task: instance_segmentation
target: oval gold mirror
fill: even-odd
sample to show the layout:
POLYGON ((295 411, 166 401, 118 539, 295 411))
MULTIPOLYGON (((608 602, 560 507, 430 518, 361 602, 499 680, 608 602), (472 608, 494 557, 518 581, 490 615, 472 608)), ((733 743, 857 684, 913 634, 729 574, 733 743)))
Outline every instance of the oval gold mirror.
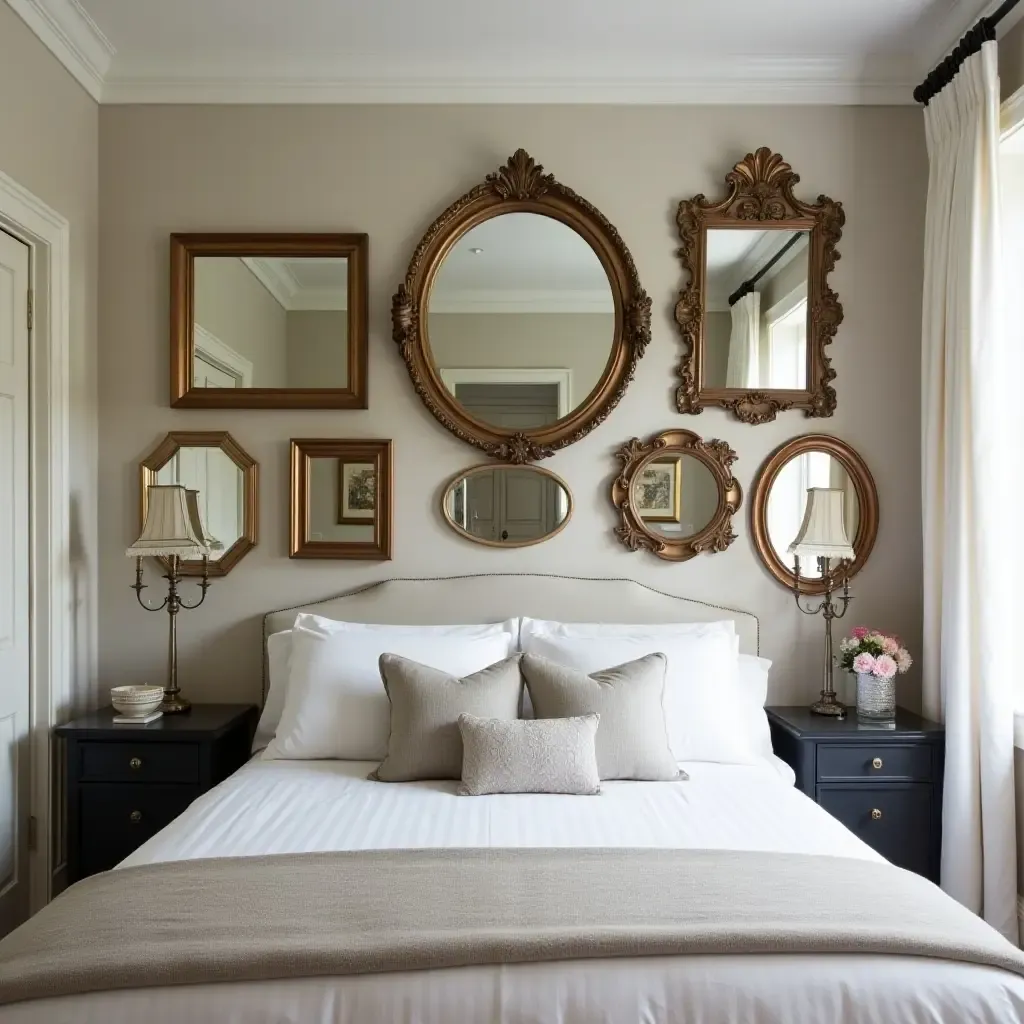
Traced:
POLYGON ((413 255, 406 278, 393 299, 393 330, 415 388, 433 415, 458 438, 499 459, 519 464, 543 458, 587 435, 618 404, 650 339, 650 300, 640 285, 633 260, 617 231, 600 212, 519 150, 503 167, 454 203, 431 226, 413 255))
MULTIPOLYGON (((874 545, 878 527, 878 496, 871 473, 857 452, 844 442, 828 435, 808 434, 793 439, 776 450, 761 468, 755 487, 751 508, 752 533, 757 551, 769 572, 788 589, 794 583, 793 558, 787 551, 803 523, 808 487, 833 488, 843 491, 843 525, 856 557, 845 569, 850 579, 864 567, 874 545)), ((820 572, 815 566, 801 564, 800 591, 810 594, 822 593, 825 588, 820 572)), ((838 579, 839 566, 833 570, 833 577, 838 579)))
POLYGON ((672 430, 661 433, 644 443, 635 438, 619 450, 618 457, 623 463, 623 469, 612 485, 612 500, 621 518, 615 533, 630 550, 646 549, 665 560, 684 561, 703 551, 722 552, 736 539, 730 520, 742 501, 742 490, 730 471, 737 456, 725 441, 705 441, 690 431, 672 430))
MULTIPOLYGON (((141 500, 140 505, 140 530, 146 521, 149 486, 179 484, 196 491, 201 521, 210 546, 209 573, 211 577, 224 576, 255 546, 257 539, 257 505, 258 465, 227 432, 171 432, 140 465, 141 500)), ((179 561, 179 572, 183 575, 201 575, 204 567, 201 558, 179 561)), ((159 559, 168 568, 166 559, 159 559)))
POLYGON ((448 523, 457 533, 477 543, 508 548, 529 546, 549 539, 559 533, 569 521, 573 508, 572 494, 564 481, 548 470, 532 466, 484 465, 461 472, 449 482, 442 497, 442 513, 448 523))

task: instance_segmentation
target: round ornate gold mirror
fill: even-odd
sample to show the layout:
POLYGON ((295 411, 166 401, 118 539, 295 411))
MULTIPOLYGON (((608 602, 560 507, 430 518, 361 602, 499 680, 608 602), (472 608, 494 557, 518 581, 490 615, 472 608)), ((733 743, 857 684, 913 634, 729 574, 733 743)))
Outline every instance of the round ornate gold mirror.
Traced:
MULTIPOLYGON (((846 576, 851 579, 863 568, 873 548, 878 528, 878 497, 872 475, 858 453, 843 441, 825 434, 809 434, 795 438, 778 448, 762 466, 755 486, 751 508, 751 531, 757 551, 769 572, 787 588, 793 588, 793 556, 787 552, 803 523, 808 487, 834 488, 843 491, 843 525, 856 557, 846 568, 846 576)), ((822 593, 826 587, 816 566, 801 564, 800 591, 810 594, 822 593)), ((831 575, 838 580, 842 570, 838 565, 831 575)))
POLYGON ((416 390, 433 415, 456 436, 496 458, 518 464, 541 459, 587 435, 618 404, 650 339, 650 299, 641 287, 633 260, 616 230, 600 212, 519 150, 505 165, 450 206, 430 227, 413 255, 406 278, 393 299, 393 331, 416 390))
POLYGON ((646 549, 665 560, 684 561, 703 551, 723 552, 736 537, 730 520, 742 502, 742 491, 730 468, 738 456, 725 441, 717 440, 705 441, 692 431, 670 430, 655 436, 645 443, 635 437, 616 453, 624 466, 612 485, 612 501, 621 518, 615 533, 630 550, 646 549))
POLYGON ((447 484, 440 504, 445 521, 458 533, 471 541, 489 546, 509 548, 530 546, 552 538, 564 528, 572 515, 573 499, 568 486, 555 474, 541 467, 488 464, 462 471, 447 484))

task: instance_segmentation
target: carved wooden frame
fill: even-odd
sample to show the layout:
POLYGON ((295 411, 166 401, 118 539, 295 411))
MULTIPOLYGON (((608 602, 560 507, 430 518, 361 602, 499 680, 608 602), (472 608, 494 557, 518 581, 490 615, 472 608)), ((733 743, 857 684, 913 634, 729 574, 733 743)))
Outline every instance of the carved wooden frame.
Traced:
POLYGON ((646 549, 664 560, 685 561, 704 551, 715 553, 724 551, 736 538, 731 519, 742 503, 742 489, 730 469, 738 454, 723 440, 703 440, 698 434, 685 430, 669 430, 651 437, 646 443, 635 437, 617 451, 617 458, 624 464, 611 486, 611 500, 619 514, 620 524, 614 532, 631 551, 646 549), (691 455, 709 468, 718 485, 719 497, 716 513, 706 527, 695 534, 677 539, 668 538, 651 530, 633 507, 630 497, 634 480, 650 463, 660 461, 676 453, 691 455))
MULTIPOLYGON (((852 481, 859 505, 857 534, 851 539, 856 557, 846 568, 847 577, 852 578, 864 567, 876 541, 879 518, 878 495, 872 475, 860 455, 845 442, 826 434, 805 434, 792 439, 775 450, 761 467, 755 484, 751 506, 751 532, 758 555, 767 569, 778 582, 791 589, 794 581, 793 571, 782 562, 771 543, 767 527, 767 505, 771 489, 780 471, 791 459, 809 451, 826 452, 841 463, 852 481)), ((811 595, 825 593, 824 579, 808 579, 800 576, 800 592, 811 595)), ((838 565, 831 573, 834 580, 840 579, 842 574, 838 565)))
MULTIPOLYGON (((199 448, 208 447, 221 449, 243 473, 243 527, 241 536, 217 559, 209 561, 208 576, 223 577, 256 545, 258 537, 258 465, 226 431, 175 431, 167 434, 161 442, 140 464, 139 531, 144 527, 148 504, 148 487, 156 482, 156 473, 182 448, 194 447, 199 448)), ((201 576, 203 572, 203 559, 180 559, 178 565, 180 574, 186 576, 201 576)), ((169 571, 170 559, 160 558, 161 564, 169 571)))
POLYGON ((542 459, 586 436, 612 412, 634 376, 637 364, 650 340, 651 300, 641 286, 632 257, 614 226, 590 203, 548 174, 521 148, 504 165, 449 206, 431 225, 414 251, 405 279, 392 300, 393 338, 399 346, 417 394, 438 421, 460 439, 495 458, 518 464, 542 459), (530 212, 549 216, 571 227, 590 244, 607 272, 615 304, 615 328, 613 348, 602 377, 582 405, 550 425, 518 431, 500 430, 469 415, 444 387, 431 354, 425 316, 433 281, 444 258, 462 235, 487 219, 512 212, 530 212))
POLYGON ((367 439, 322 439, 292 439, 290 443, 290 494, 289 557, 319 559, 391 560, 392 556, 393 534, 393 442, 389 440, 367 439), (374 541, 317 541, 309 537, 310 461, 314 458, 331 458, 347 462, 372 463, 376 466, 376 506, 373 520, 359 525, 374 526, 374 541))
POLYGON ((364 234, 273 233, 208 234, 171 234, 170 239, 170 405, 180 408, 339 409, 368 409, 368 333, 367 322, 368 294, 368 236, 364 234), (342 388, 193 388, 194 332, 194 258, 206 256, 235 257, 275 256, 347 258, 348 290, 347 386, 342 388))
POLYGON ((711 201, 701 194, 679 203, 676 220, 682 245, 677 252, 690 281, 680 292, 674 315, 681 332, 684 351, 677 374, 683 380, 676 393, 677 409, 683 413, 699 414, 706 405, 728 408, 743 422, 758 424, 774 420, 779 411, 801 408, 808 417, 830 417, 836 408, 836 393, 830 382, 837 376, 826 353, 844 316, 840 301, 827 282, 840 256, 837 247, 846 218, 841 204, 821 194, 814 205, 796 199, 792 190, 800 178, 781 156, 764 146, 741 160, 725 178, 729 192, 723 200, 711 201), (707 232, 709 228, 749 228, 754 227, 809 231, 808 340, 807 389, 750 390, 708 386, 704 383, 705 295, 707 232))

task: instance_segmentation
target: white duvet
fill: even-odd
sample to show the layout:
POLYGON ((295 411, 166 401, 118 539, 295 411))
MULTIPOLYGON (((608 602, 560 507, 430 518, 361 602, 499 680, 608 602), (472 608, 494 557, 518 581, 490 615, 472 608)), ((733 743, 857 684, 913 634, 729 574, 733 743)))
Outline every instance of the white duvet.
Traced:
MULTIPOLYGON (((1008 1024, 1024 1020, 1024 979, 986 968, 900 957, 744 956, 640 958, 479 967, 333 979, 310 979, 143 990, 23 1004, 0 1011, 3 1024, 178 1024, 526 1024, 1008 1024)), ((125 865, 180 859, 323 850, 490 846, 627 846, 801 851, 835 856, 877 858, 877 854, 794 788, 788 768, 774 758, 758 766, 685 764, 691 780, 671 783, 609 782, 598 797, 543 795, 457 797, 454 783, 385 784, 366 780, 372 763, 256 760, 198 801, 127 860, 125 865)))

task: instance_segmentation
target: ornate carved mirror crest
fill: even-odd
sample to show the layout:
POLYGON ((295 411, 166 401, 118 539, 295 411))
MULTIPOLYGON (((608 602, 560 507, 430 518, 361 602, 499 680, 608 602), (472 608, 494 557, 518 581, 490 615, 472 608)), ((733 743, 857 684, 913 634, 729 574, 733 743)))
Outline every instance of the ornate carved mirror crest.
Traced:
POLYGON ((704 440, 695 433, 684 430, 670 430, 654 436, 644 443, 636 437, 620 448, 616 455, 624 466, 612 484, 611 499, 621 519, 615 533, 631 551, 645 549, 666 560, 685 561, 704 551, 723 552, 736 539, 731 520, 742 502, 742 489, 730 470, 738 455, 724 440, 704 440))
POLYGON ((764 147, 748 155, 726 175, 727 195, 718 202, 699 195, 678 204, 677 223, 682 244, 677 253, 690 280, 681 291, 674 313, 685 348, 678 372, 682 382, 677 391, 677 408, 684 413, 700 413, 706 405, 729 408, 741 421, 756 424, 774 420, 779 411, 801 409, 811 417, 831 417, 836 406, 835 375, 826 352, 843 318, 842 306, 827 281, 840 255, 837 249, 846 217, 841 204, 821 194, 813 205, 797 199, 792 191, 800 178, 778 153, 764 147))
POLYGON ((393 331, 417 393, 435 418, 457 437, 493 457, 517 464, 543 459, 582 438, 604 420, 620 401, 650 340, 651 301, 640 284, 634 262, 618 232, 594 206, 550 175, 521 148, 501 168, 454 202, 431 225, 417 247, 392 304, 393 331))

